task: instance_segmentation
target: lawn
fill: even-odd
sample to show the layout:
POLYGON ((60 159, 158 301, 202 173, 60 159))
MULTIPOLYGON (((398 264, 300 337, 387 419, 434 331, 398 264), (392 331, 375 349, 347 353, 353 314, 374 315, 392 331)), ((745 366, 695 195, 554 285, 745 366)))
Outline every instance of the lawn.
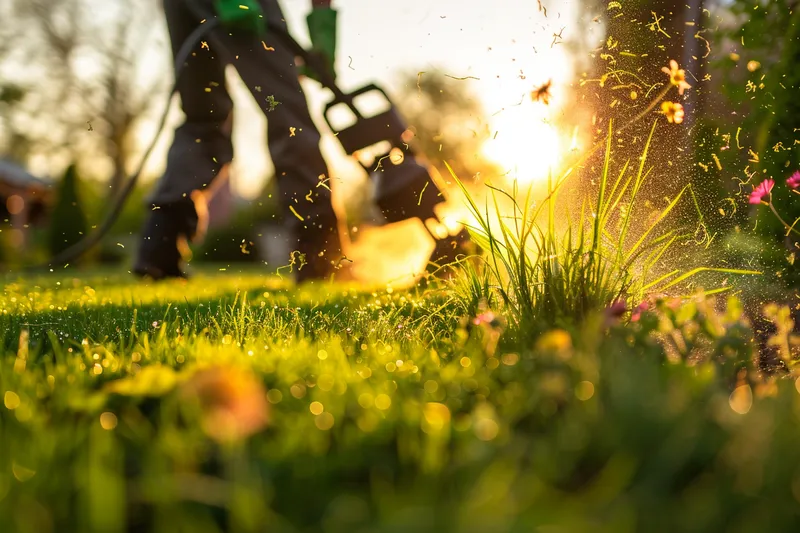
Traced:
MULTIPOLYGON (((332 163, 315 186, 331 190, 343 235, 341 251, 361 283, 293 285, 289 272, 307 258, 288 249, 304 232, 276 231, 283 216, 312 228, 323 222, 302 208, 318 196, 286 185, 316 156, 292 117, 306 116, 274 87, 250 87, 270 123, 270 163, 260 169, 264 138, 234 132, 236 155, 226 193, 204 243, 192 243, 191 280, 139 281, 128 272, 150 209, 170 208, 151 196, 153 184, 121 179, 132 166, 157 177, 161 163, 137 142, 160 102, 175 101, 167 92, 173 74, 167 35, 148 37, 159 16, 128 0, 101 16, 81 0, 0 1, 0 72, 0 155, 15 175, 0 180, 0 533, 631 533, 800 531, 800 156, 800 4, 799 0, 494 2, 487 18, 468 5, 403 2, 399 19, 387 8, 373 11, 390 22, 380 36, 404 53, 387 56, 374 75, 394 82, 398 114, 408 123, 400 145, 380 127, 379 143, 351 155, 367 156, 389 142, 392 155, 348 169, 332 163), (435 247, 464 226, 471 237, 456 265, 426 265, 435 247), (435 217, 381 225, 376 210, 410 213, 442 193, 435 217), (402 165, 375 181, 378 172, 420 154, 432 180, 417 188, 417 165, 402 165), (61 255, 98 230, 101 244, 83 256, 61 255), (27 171, 65 172, 49 194, 27 171), (427 37, 388 31, 412 20, 427 37), (131 90, 151 74, 165 83, 131 90), (111 207, 125 190, 132 191, 122 211, 111 207), (410 65, 413 49, 424 51, 423 64, 410 65), (279 129, 294 140, 274 142, 279 129)), ((184 109, 199 158, 211 159, 224 177, 226 134, 212 135, 213 115, 184 109)), ((338 69, 348 85, 367 73, 381 46, 377 41, 338 52, 338 69)), ((366 140, 368 128, 340 130, 322 127, 324 160, 333 163, 340 132, 366 140)), ((198 43, 203 57, 216 57, 222 36, 198 43)), ((327 95, 308 93, 314 122, 327 95)), ((246 108, 235 121, 265 131, 246 108)), ((275 51, 269 32, 252 52, 275 51)), ((223 95, 224 85, 213 81, 202 90, 223 95)), ((346 25, 367 23, 348 14, 346 25)))
MULTIPOLYGON (((277 277, 230 269, 202 271, 189 282, 141 283, 123 273, 59 272, 37 278, 7 278, 0 299, 0 531, 31 533, 71 531, 241 532, 514 531, 796 531, 800 521, 800 395, 790 371, 774 379, 756 371, 754 337, 734 297, 658 301, 644 313, 600 312, 577 324, 552 325, 537 332, 522 330, 491 311, 471 309, 462 292, 449 285, 391 291, 332 285, 295 288, 277 277)), ((780 357, 793 339, 779 326, 772 340, 780 357)))

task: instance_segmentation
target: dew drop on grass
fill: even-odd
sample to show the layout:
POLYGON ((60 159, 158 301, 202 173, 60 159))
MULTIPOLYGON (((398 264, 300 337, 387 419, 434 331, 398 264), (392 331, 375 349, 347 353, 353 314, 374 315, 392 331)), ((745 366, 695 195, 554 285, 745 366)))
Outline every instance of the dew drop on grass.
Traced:
POLYGON ((476 435, 480 440, 487 441, 493 440, 499 432, 499 426, 492 418, 480 418, 474 425, 474 430, 476 435))
POLYGON ((358 403, 362 408, 367 409, 373 406, 374 402, 374 398, 372 394, 368 393, 361 393, 358 398, 358 403))
POLYGON ((508 354, 504 354, 501 358, 504 365, 511 366, 516 365, 519 360, 519 355, 515 353, 509 353, 508 354))
POLYGON ((752 391, 750 385, 742 385, 733 390, 729 398, 729 404, 731 409, 738 414, 744 415, 748 413, 752 407, 753 399, 752 391))
POLYGON ((6 391, 4 398, 4 404, 7 409, 12 410, 16 409, 20 406, 21 402, 20 398, 15 392, 11 391, 6 391))
POLYGON ((382 410, 386 410, 390 408, 392 402, 390 397, 385 394, 379 394, 375 399, 375 405, 378 409, 382 410))
POLYGON ((16 462, 12 462, 12 472, 14 476, 18 481, 23 482, 27 481, 36 475, 36 471, 21 465, 16 462))
POLYGON ((103 429, 109 431, 115 429, 118 423, 117 417, 114 413, 110 412, 105 412, 100 415, 100 424, 103 429))
POLYGON ((333 376, 329 374, 321 374, 317 381, 317 386, 322 390, 327 392, 331 390, 335 384, 335 380, 333 376))
POLYGON ((315 417, 315 424, 317 428, 324 431, 328 430, 332 428, 334 424, 334 417, 330 413, 324 412, 315 417))
POLYGON ((319 415, 323 413, 324 412, 324 408, 323 404, 317 401, 315 401, 310 404, 309 409, 311 413, 315 415, 319 415))
POLYGON ((594 394, 594 386, 591 382, 587 381, 582 381, 577 385, 575 390, 575 394, 578 399, 582 401, 586 401, 592 398, 594 394))
POLYGON ((282 394, 280 390, 275 389, 271 389, 267 394, 267 398, 268 400, 271 404, 275 404, 279 403, 282 399, 282 394))
POLYGON ((294 384, 290 389, 292 396, 298 399, 302 399, 306 394, 306 387, 301 384, 294 384))

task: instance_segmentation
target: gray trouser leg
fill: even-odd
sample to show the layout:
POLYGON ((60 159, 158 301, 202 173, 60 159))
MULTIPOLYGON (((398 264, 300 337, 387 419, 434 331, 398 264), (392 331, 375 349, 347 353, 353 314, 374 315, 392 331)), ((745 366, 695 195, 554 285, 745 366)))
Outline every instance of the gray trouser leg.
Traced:
MULTIPOLYGON (((184 65, 177 79, 177 86, 186 121, 175 130, 173 142, 168 152, 166 169, 153 194, 152 203, 159 205, 170 204, 189 197, 192 191, 204 189, 209 186, 224 165, 232 161, 233 151, 231 139, 233 103, 225 87, 225 62, 218 50, 203 49, 198 42, 195 52, 184 65)), ((164 0, 164 8, 174 57, 185 40, 198 25, 196 19, 187 8, 184 0, 164 0)))
MULTIPOLYGON (((268 119, 268 146, 275 168, 284 220, 292 240, 290 247, 304 253, 325 251, 337 260, 341 253, 329 189, 318 184, 328 171, 320 150, 320 134, 310 116, 305 96, 299 82, 293 52, 269 31, 264 40, 248 35, 237 35, 220 28, 209 37, 207 46, 198 45, 195 53, 184 66, 179 78, 178 86, 186 121, 177 129, 164 174, 152 198, 154 205, 167 204, 189 196, 192 191, 208 187, 224 165, 232 161, 233 153, 230 134, 232 103, 225 86, 224 69, 227 64, 233 65, 268 119)), ((212 3, 208 0, 163 0, 174 54, 200 21, 186 2, 192 1, 212 17, 212 3)), ((270 23, 286 26, 277 0, 259 0, 270 23)))

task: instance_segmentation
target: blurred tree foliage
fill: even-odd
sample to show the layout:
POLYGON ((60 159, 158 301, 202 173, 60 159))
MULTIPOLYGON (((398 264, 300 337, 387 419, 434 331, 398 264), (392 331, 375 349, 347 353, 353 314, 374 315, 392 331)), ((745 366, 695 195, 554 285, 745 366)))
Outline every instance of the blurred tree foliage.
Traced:
POLYGON ((411 144, 416 147, 420 154, 445 177, 450 176, 443 162, 448 163, 460 179, 467 180, 477 175, 496 174, 502 173, 497 165, 481 154, 482 145, 490 136, 487 118, 478 98, 471 93, 468 82, 450 78, 438 69, 421 72, 402 71, 399 75, 399 89, 393 98, 415 136, 411 144))
MULTIPOLYGON (((729 19, 718 34, 718 43, 728 53, 722 54, 716 64, 721 80, 719 87, 731 110, 736 113, 736 127, 733 155, 739 181, 748 182, 740 188, 746 192, 766 178, 774 178, 773 202, 790 223, 800 216, 800 203, 785 185, 786 178, 800 167, 800 154, 797 149, 800 139, 800 101, 797 97, 800 86, 800 72, 797 68, 800 58, 800 3, 796 0, 773 0, 769 2, 754 0, 730 0, 729 19)), ((755 210, 756 234, 774 243, 784 244, 794 253, 797 247, 785 238, 786 230, 768 209, 759 208, 755 210)), ((783 269, 788 266, 783 260, 783 269)))
POLYGON ((112 3, 95 0, 7 0, 0 3, 0 80, 0 149, 22 165, 35 156, 57 168, 71 160, 87 160, 95 164, 96 173, 109 182, 108 195, 113 195, 119 188, 128 172, 131 159, 136 156, 137 144, 134 133, 142 118, 154 112, 166 100, 171 77, 158 72, 158 60, 150 54, 162 51, 163 43, 156 38, 162 27, 153 23, 153 14, 158 12, 158 3, 153 0, 118 0, 112 3))

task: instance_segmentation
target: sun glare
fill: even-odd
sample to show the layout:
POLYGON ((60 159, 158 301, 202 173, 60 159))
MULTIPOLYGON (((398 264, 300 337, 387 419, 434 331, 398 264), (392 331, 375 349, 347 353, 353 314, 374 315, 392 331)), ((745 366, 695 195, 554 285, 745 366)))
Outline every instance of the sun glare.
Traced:
POLYGON ((553 126, 543 123, 539 117, 535 117, 535 113, 521 112, 517 114, 510 114, 498 121, 496 126, 497 136, 487 141, 482 149, 487 157, 501 165, 509 180, 516 180, 520 183, 534 183, 547 181, 548 172, 555 171, 560 159, 560 141, 558 132, 553 126))

